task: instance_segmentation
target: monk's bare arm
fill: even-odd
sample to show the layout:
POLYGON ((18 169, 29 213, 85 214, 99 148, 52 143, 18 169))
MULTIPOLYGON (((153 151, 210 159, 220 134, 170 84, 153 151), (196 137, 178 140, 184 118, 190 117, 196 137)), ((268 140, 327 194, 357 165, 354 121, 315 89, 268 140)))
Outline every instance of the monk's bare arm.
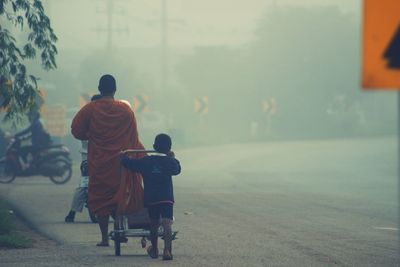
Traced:
POLYGON ((82 140, 88 140, 88 136, 90 117, 90 105, 86 105, 77 113, 73 119, 71 126, 71 132, 73 136, 77 139, 82 140))

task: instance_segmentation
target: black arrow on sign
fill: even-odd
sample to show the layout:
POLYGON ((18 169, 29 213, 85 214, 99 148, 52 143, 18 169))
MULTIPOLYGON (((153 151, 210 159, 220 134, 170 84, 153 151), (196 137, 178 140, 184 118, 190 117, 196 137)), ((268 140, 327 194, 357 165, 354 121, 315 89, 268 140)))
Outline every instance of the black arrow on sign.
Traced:
POLYGON ((397 31, 391 41, 388 47, 384 53, 383 57, 389 61, 387 66, 392 69, 400 69, 400 26, 399 24, 397 31))

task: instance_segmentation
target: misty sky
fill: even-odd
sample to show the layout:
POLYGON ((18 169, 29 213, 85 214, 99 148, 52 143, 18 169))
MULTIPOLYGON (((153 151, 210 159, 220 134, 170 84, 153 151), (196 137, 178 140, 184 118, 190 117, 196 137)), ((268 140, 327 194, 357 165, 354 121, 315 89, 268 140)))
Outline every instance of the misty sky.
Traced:
MULTIPOLYGON (((246 0, 205 0, 201 1, 195 0, 168 0, 168 43, 172 46, 217 45, 226 45, 235 46, 245 44, 252 40, 254 30, 260 17, 269 9, 275 5, 283 6, 307 5, 305 6, 327 5, 336 6, 346 12, 358 14, 360 7, 360 0, 246 0)), ((100 48, 106 46, 106 1, 99 0, 97 1, 45 1, 49 6, 49 12, 53 25, 60 40, 58 44, 60 48, 100 48)), ((121 0, 114 2, 113 28, 116 30, 113 36, 113 45, 117 47, 147 47, 160 45, 160 34, 161 0, 154 1, 136 0, 131 1, 121 0)))

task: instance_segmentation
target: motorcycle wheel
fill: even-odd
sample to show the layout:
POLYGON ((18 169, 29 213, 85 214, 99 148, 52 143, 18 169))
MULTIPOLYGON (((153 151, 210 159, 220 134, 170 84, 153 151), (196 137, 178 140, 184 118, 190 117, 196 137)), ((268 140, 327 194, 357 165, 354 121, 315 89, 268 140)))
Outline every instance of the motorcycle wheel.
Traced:
POLYGON ((58 184, 64 184, 69 181, 72 175, 72 168, 71 164, 68 160, 64 159, 60 158, 62 159, 56 159, 54 162, 54 164, 60 168, 65 169, 64 173, 60 176, 49 176, 50 179, 53 183, 58 184))
POLYGON ((6 163, 5 159, 1 159, 3 160, 0 160, 0 183, 6 184, 4 183, 10 183, 16 178, 16 174, 15 173, 11 171, 12 172, 6 172, 6 163))

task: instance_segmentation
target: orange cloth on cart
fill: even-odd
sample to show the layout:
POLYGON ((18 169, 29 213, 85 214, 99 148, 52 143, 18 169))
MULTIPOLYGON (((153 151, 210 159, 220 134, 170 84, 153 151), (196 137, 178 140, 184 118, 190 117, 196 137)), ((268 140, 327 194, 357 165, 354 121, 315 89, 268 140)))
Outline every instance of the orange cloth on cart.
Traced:
MULTIPOLYGON (((89 207, 94 214, 102 216, 109 215, 115 210, 119 214, 128 214, 134 212, 143 208, 143 183, 141 174, 129 172, 121 168, 120 159, 120 151, 128 149, 142 149, 144 148, 140 141, 138 136, 136 120, 133 112, 127 104, 109 97, 104 98, 91 102, 86 105, 77 113, 72 122, 71 131, 74 137, 80 140, 88 140, 88 169, 89 173, 88 200, 89 207)), ((143 157, 145 154, 135 154, 134 157, 143 157)))

